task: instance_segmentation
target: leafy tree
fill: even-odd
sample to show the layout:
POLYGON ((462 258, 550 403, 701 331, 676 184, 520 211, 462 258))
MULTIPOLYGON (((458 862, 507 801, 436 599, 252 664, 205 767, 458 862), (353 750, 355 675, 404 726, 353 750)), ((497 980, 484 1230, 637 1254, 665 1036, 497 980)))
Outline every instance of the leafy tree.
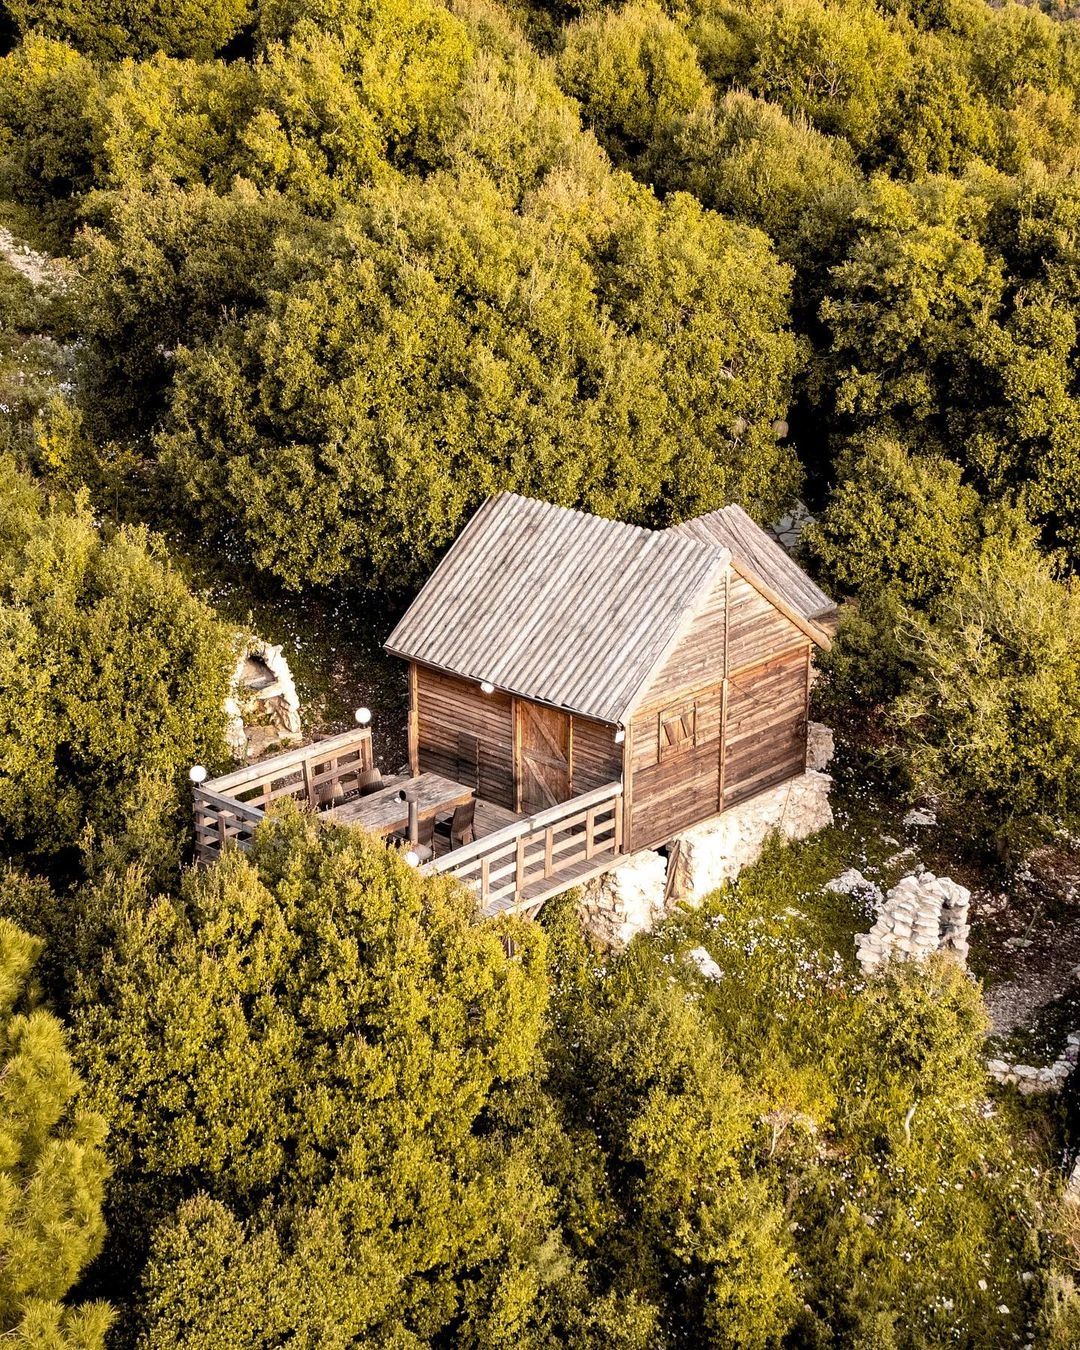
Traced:
POLYGON ((528 1127, 509 1129, 515 1094, 535 1072, 546 997, 543 937, 535 924, 475 922, 472 899, 450 880, 422 877, 382 843, 291 810, 261 829, 250 858, 232 852, 212 868, 190 872, 177 899, 116 892, 116 936, 102 956, 99 978, 85 971, 76 1017, 82 1060, 110 1129, 110 1152, 118 1174, 111 1201, 119 1256, 131 1260, 157 1228, 147 1290, 151 1344, 253 1345, 299 1335, 335 1347, 371 1340, 417 1343, 445 1337, 465 1345, 546 1344, 578 1301, 576 1265, 561 1244, 552 1194, 543 1183, 528 1127), (228 1251, 226 1269, 214 1268, 214 1254, 228 1251))
POLYGON ((872 8, 859 5, 826 5, 817 0, 778 0, 775 4, 750 10, 744 21, 750 50, 749 67, 737 72, 751 91, 780 104, 789 115, 803 112, 820 131, 845 136, 857 152, 866 153, 874 146, 882 129, 895 115, 896 90, 907 78, 910 55, 902 35, 872 8))
POLYGON ((382 0, 377 4, 357 6, 347 21, 329 31, 306 20, 295 28, 285 43, 272 43, 258 69, 261 109, 243 134, 252 162, 249 172, 258 183, 281 188, 310 209, 325 210, 341 199, 352 200, 363 186, 387 172, 386 160, 429 164, 456 121, 455 96, 472 52, 464 23, 433 0, 382 0))
POLYGON ((92 57, 113 58, 127 55, 148 56, 159 50, 169 55, 207 58, 222 50, 250 20, 252 0, 5 0, 6 6, 18 29, 68 41, 92 57))
POLYGON ((844 430, 868 430, 882 423, 903 428, 910 445, 936 450, 946 445, 980 493, 991 501, 1020 503, 1053 541, 1076 553, 1080 470, 1080 418, 1074 396, 1078 316, 1062 299, 1058 272, 1010 279, 1004 257, 992 247, 989 235, 996 194, 951 180, 928 180, 910 189, 877 179, 860 217, 860 230, 844 262, 833 271, 833 290, 819 310, 832 335, 826 376, 834 391, 835 425, 844 430))
POLYGON ((77 300, 84 342, 80 357, 80 396, 90 429, 100 438, 147 431, 159 416, 181 345, 196 346, 211 339, 224 324, 263 304, 270 288, 280 262, 294 237, 314 232, 297 210, 275 193, 260 193, 242 184, 223 197, 200 185, 183 190, 156 176, 147 183, 111 196, 102 229, 87 231, 80 239, 82 279, 77 300))
POLYGON ((212 530, 238 529, 254 562, 293 587, 351 576, 355 583, 400 587, 420 581, 484 494, 506 486, 608 514, 691 513, 736 497, 766 512, 785 501, 798 477, 794 459, 772 430, 786 405, 797 349, 786 327, 786 277, 760 235, 730 226, 681 197, 664 205, 617 182, 571 189, 564 180, 533 196, 527 213, 515 213, 485 181, 434 180, 369 194, 327 247, 310 256, 307 276, 270 297, 269 309, 226 327, 212 345, 183 355, 173 392, 170 423, 157 442, 173 489, 187 510, 212 530))
POLYGON ((679 27, 656 5, 629 4, 619 9, 603 11, 570 27, 557 61, 561 86, 581 102, 587 119, 606 145, 631 155, 640 154, 675 121, 706 103, 707 87, 692 44, 679 27))
POLYGON ((879 132, 878 160, 902 176, 916 178, 929 173, 960 173, 978 160, 998 163, 1002 153, 999 123, 995 108, 979 88, 967 49, 960 43, 936 33, 923 33, 912 39, 911 62, 898 96, 894 115, 888 119, 879 132))
POLYGON ((545 918, 554 934, 558 979, 551 1081, 564 1106, 573 1139, 598 1139, 605 1160, 607 1211, 588 1239, 617 1288, 628 1289, 657 1309, 677 1344, 687 1337, 715 1345, 764 1346, 777 1343, 794 1316, 791 1255, 780 1206, 747 1164, 756 1108, 700 1011, 677 983, 657 978, 647 950, 633 951, 606 974, 596 972, 595 958, 585 948, 571 911, 564 906, 545 918))
POLYGON ((919 781, 949 807, 980 816, 1004 845, 1072 824, 1080 813, 1077 758, 1080 745, 1080 662, 1071 636, 1080 617, 1080 595, 1074 582, 1058 581, 1031 542, 1023 537, 996 536, 954 586, 942 595, 931 616, 910 615, 904 645, 915 676, 895 709, 907 756, 919 781))
POLYGON ((658 180, 691 193, 709 207, 762 229, 773 240, 781 257, 796 268, 819 273, 847 232, 862 189, 845 142, 822 135, 801 119, 792 121, 775 105, 741 92, 730 92, 714 105, 704 105, 670 126, 668 142, 662 144, 656 156, 658 180))
POLYGON ((831 335, 830 364, 833 368, 837 412, 861 428, 890 417, 917 430, 942 418, 950 387, 949 379, 971 334, 995 315, 1004 284, 1003 265, 983 248, 978 237, 986 205, 957 182, 937 178, 910 189, 877 176, 857 217, 860 228, 844 261, 834 270, 832 289, 821 305, 821 316, 831 335))
POLYGON ((0 1161, 0 1329, 12 1344, 94 1350, 102 1346, 113 1315, 103 1303, 67 1306, 62 1302, 86 1265, 99 1251, 104 1235, 101 1209, 107 1172, 103 1149, 104 1125, 82 1102, 82 1085, 73 1068, 62 1025, 50 1014, 27 1003, 27 985, 41 945, 5 919, 0 919, 0 1083, 0 1126, 4 1145, 0 1161))
POLYGON ((164 180, 183 186, 205 184, 220 193, 227 193, 236 175, 248 169, 249 157, 240 144, 258 105, 257 73, 244 62, 200 62, 170 58, 159 53, 147 61, 121 61, 111 66, 100 108, 100 162, 97 174, 97 186, 112 189, 154 188, 164 180))
POLYGON ((71 203, 94 184, 96 171, 98 106, 101 96, 100 77, 89 60, 62 43, 32 35, 0 61, 0 178, 5 195, 49 212, 57 227, 70 226, 71 203))
POLYGON ((779 846, 695 912, 668 922, 653 950, 630 951, 638 1001, 649 984, 674 985, 697 1008, 753 1107, 752 1164, 756 1180, 784 1197, 799 1306, 788 1340, 796 1344, 904 1345, 926 1350, 954 1340, 988 1349, 1022 1329, 1039 1298, 1039 1158, 1006 1114, 987 1115, 984 1039, 987 1021, 978 985, 950 958, 893 967, 867 981, 857 978, 833 949, 835 937, 818 918, 830 893, 813 889, 835 875, 836 845, 823 840, 795 850, 779 846), (703 944, 724 975, 708 981, 691 968, 686 950, 703 944))
POLYGON ((175 777, 197 760, 212 762, 223 755, 224 703, 231 667, 229 633, 186 588, 145 532, 123 530, 108 536, 95 525, 84 499, 70 512, 45 503, 8 462, 0 505, 0 626, 4 634, 0 666, 0 831, 7 845, 46 855, 74 847, 87 827, 111 834, 139 810, 143 774, 175 777))
POLYGON ((959 466, 937 455, 911 455, 894 439, 878 434, 859 444, 855 461, 832 497, 825 515, 811 530, 810 545, 833 584, 843 592, 873 598, 889 587, 905 602, 920 608, 955 584, 979 542, 981 501, 976 491, 962 483, 959 466))

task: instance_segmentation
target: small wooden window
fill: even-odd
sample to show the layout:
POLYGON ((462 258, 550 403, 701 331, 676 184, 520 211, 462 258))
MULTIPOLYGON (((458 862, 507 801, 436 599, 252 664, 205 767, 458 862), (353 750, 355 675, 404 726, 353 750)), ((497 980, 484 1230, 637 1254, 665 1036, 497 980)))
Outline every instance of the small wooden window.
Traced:
POLYGON ((693 748, 696 743, 696 703, 689 703, 663 711, 659 718, 659 760, 663 761, 672 756, 693 748))

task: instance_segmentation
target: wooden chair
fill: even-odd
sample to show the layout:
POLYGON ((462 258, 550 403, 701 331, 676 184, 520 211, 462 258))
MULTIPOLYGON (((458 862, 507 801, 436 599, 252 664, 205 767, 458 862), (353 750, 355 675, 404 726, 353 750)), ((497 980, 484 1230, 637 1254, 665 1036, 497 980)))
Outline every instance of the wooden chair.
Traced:
POLYGON ((475 814, 476 800, 474 796, 467 802, 456 807, 452 818, 435 824, 435 832, 448 843, 450 851, 475 840, 474 818, 475 814))
POLYGON ((421 862, 426 862, 434 856, 435 848, 435 833, 436 823, 433 815, 421 816, 418 822, 417 838, 416 842, 411 842, 406 838, 403 843, 404 850, 415 852, 421 862))

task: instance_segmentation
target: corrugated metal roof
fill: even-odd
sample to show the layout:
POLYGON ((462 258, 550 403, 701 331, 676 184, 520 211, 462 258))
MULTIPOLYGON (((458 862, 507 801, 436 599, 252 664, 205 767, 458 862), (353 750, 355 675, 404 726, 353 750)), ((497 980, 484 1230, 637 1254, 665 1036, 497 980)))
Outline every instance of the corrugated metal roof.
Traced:
POLYGON ((782 546, 757 525, 740 506, 734 504, 672 527, 672 532, 729 549, 732 555, 807 620, 815 622, 832 617, 836 611, 836 604, 794 561, 782 546))
POLYGON ((726 549, 675 531, 652 531, 504 492, 488 500, 468 524, 386 642, 387 651, 532 699, 611 723, 623 721, 639 689, 676 636, 681 621, 710 580, 730 562, 726 549))

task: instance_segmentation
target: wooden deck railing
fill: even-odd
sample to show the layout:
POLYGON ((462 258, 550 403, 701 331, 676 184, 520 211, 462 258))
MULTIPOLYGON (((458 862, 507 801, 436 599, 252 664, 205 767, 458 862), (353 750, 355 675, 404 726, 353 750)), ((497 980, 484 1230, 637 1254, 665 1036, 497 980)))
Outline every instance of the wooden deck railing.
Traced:
POLYGON ((255 828, 272 802, 288 796, 318 808, 355 787, 359 773, 374 766, 370 729, 361 728, 309 744, 239 769, 197 786, 194 791, 194 805, 197 855, 201 861, 213 861, 230 840, 243 849, 248 847, 255 828))
POLYGON ((434 874, 452 874, 476 891, 481 913, 490 914, 526 908, 540 896, 552 893, 551 884, 563 877, 572 886, 575 874, 582 875, 606 858, 620 855, 622 840, 622 783, 613 782, 505 827, 426 864, 423 871, 434 874))

